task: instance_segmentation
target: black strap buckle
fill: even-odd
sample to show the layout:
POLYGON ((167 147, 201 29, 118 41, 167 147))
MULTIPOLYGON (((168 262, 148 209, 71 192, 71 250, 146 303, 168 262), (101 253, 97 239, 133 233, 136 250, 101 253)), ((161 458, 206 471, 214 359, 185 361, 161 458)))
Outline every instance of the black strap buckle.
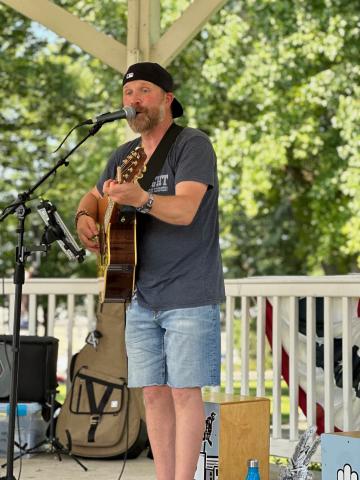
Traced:
POLYGON ((99 423, 100 419, 100 415, 91 415, 90 420, 90 424, 93 425, 97 425, 99 423))

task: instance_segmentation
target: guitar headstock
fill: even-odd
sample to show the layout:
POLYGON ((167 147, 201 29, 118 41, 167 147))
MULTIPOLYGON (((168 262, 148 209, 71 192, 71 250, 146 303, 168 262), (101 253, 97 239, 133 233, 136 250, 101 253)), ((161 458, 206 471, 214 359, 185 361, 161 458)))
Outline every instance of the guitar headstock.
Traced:
POLYGON ((141 147, 136 147, 125 159, 120 167, 117 168, 117 179, 118 183, 127 183, 134 182, 138 179, 142 177, 145 170, 145 162, 147 157, 143 148, 141 147))

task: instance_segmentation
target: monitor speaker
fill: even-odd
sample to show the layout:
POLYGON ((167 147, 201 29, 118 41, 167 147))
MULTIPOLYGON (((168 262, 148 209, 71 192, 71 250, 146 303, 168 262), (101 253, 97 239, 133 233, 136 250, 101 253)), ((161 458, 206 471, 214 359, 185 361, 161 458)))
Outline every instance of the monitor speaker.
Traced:
MULTIPOLYGON (((17 391, 18 402, 34 402, 43 403, 49 401, 51 392, 55 391, 57 386, 57 379, 56 374, 58 350, 58 339, 47 336, 43 337, 35 336, 20 336, 19 372, 18 379, 18 387, 17 391)), ((0 335, 0 401, 4 402, 9 400, 12 362, 12 335, 0 335)))

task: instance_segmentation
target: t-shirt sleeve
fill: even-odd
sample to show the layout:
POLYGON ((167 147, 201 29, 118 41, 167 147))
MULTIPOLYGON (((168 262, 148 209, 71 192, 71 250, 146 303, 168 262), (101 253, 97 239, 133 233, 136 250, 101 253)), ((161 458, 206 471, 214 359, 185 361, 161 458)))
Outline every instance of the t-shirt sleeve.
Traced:
POLYGON ((209 189, 215 185, 216 165, 216 155, 210 140, 204 135, 196 135, 186 139, 180 149, 175 172, 175 183, 177 184, 183 181, 196 181, 208 185, 209 189))

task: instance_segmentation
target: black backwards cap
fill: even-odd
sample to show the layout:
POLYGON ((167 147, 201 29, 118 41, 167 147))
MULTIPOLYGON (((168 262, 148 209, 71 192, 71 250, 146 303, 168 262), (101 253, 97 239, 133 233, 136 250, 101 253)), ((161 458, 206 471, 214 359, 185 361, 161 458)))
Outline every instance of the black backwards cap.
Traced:
MULTIPOLYGON (((174 86, 173 79, 169 72, 157 63, 147 62, 140 62, 130 66, 124 76, 123 81, 123 86, 129 82, 137 80, 141 80, 148 81, 162 88, 166 92, 173 92, 174 86)), ((173 118, 179 117, 183 115, 183 107, 175 97, 172 102, 171 107, 173 118)))

